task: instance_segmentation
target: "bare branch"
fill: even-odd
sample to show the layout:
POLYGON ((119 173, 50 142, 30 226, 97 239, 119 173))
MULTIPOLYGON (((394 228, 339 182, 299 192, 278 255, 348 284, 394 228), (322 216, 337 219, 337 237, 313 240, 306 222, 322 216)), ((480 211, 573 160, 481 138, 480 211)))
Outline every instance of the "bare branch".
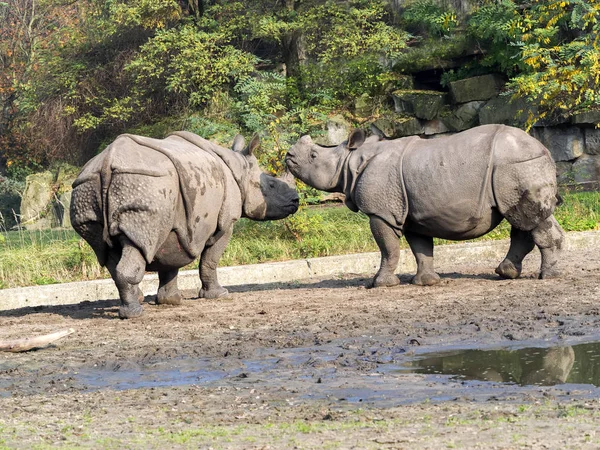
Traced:
POLYGON ((76 332, 72 327, 68 329, 59 331, 50 334, 29 338, 20 339, 9 341, 0 341, 0 351, 9 352, 24 352, 36 348, 42 348, 57 340, 76 332))

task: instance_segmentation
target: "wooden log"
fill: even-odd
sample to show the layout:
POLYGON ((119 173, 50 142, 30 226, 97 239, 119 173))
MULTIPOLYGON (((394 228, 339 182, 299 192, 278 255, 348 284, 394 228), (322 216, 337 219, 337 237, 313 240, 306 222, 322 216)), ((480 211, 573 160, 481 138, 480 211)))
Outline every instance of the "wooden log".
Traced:
POLYGON ((24 352, 36 348, 44 347, 55 341, 76 332, 72 327, 68 329, 59 331, 49 334, 35 337, 19 339, 10 341, 4 341, 0 340, 0 351, 7 352, 24 352))

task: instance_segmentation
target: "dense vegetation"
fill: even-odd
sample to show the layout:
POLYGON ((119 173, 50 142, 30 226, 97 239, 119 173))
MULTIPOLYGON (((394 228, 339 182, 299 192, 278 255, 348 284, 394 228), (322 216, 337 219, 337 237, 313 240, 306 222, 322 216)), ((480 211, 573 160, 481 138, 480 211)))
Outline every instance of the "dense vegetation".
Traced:
POLYGON ((599 30, 600 0, 411 0, 404 2, 396 0, 137 0, 0 0, 0 171, 17 181, 33 170, 64 161, 81 165, 123 130, 161 137, 172 129, 189 129, 226 144, 236 132, 263 134, 262 160, 272 171, 281 171, 281 155, 302 132, 319 132, 326 116, 340 112, 357 125, 369 121, 352 108, 356 98, 366 93, 374 106, 373 116, 388 108, 384 95, 401 83, 401 75, 443 66, 439 61, 468 56, 461 68, 444 72, 441 82, 493 71, 506 76, 511 94, 530 98, 540 105, 530 120, 554 114, 565 114, 600 106, 599 30))

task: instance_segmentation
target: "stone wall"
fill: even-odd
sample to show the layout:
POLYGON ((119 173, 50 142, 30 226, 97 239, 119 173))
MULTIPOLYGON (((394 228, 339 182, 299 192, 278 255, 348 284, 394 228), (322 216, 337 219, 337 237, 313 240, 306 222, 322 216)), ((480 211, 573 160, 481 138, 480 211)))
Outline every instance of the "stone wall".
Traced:
MULTIPOLYGON (((524 128, 528 115, 534 111, 532 106, 524 101, 511 101, 511 97, 503 94, 504 80, 497 75, 484 75, 450 83, 448 92, 426 90, 404 89, 395 90, 391 94, 395 112, 379 118, 372 122, 390 138, 418 135, 428 138, 459 132, 478 125, 499 123, 524 128)), ((600 110, 578 115, 565 119, 559 123, 536 123, 529 132, 548 148, 557 164, 557 176, 560 185, 581 188, 596 188, 600 183, 600 129, 596 128, 600 121, 600 110)), ((340 134, 339 125, 335 130, 340 134)), ((360 106, 364 107, 364 98, 360 106)))

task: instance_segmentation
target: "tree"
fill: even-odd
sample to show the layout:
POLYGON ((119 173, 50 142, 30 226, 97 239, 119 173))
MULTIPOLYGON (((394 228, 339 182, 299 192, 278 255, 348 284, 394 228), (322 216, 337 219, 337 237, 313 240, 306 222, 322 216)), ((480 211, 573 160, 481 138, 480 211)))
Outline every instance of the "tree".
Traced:
POLYGON ((539 109, 530 115, 530 124, 541 118, 559 116, 566 116, 583 111, 600 108, 600 0, 533 0, 531 7, 524 11, 521 27, 520 56, 527 70, 512 79, 511 86, 515 95, 527 98, 539 105, 539 109))
POLYGON ((0 7, 2 37, 7 36, 0 45, 4 78, 0 83, 2 107, 0 126, 13 141, 19 136, 23 137, 22 149, 15 151, 15 145, 5 145, 1 151, 24 164, 34 160, 44 165, 56 159, 82 163, 118 133, 171 118, 210 113, 215 103, 225 99, 229 109, 228 120, 251 131, 268 129, 284 122, 294 130, 289 139, 306 130, 306 124, 314 120, 316 113, 326 111, 363 92, 372 92, 382 85, 379 75, 389 70, 389 60, 404 47, 407 35, 394 25, 386 0, 251 0, 245 1, 197 0, 11 0, 0 7), (276 68, 283 63, 286 69, 283 79, 276 68), (267 105, 265 111, 258 111, 259 105, 267 105))
POLYGON ((35 0, 9 0, 0 3, 0 163, 9 164, 14 160, 26 159, 26 155, 20 154, 25 145, 25 137, 15 127, 15 120, 19 114, 18 95, 20 86, 26 81, 29 71, 37 69, 30 65, 34 59, 37 46, 48 37, 56 26, 58 17, 49 10, 47 2, 35 0))

